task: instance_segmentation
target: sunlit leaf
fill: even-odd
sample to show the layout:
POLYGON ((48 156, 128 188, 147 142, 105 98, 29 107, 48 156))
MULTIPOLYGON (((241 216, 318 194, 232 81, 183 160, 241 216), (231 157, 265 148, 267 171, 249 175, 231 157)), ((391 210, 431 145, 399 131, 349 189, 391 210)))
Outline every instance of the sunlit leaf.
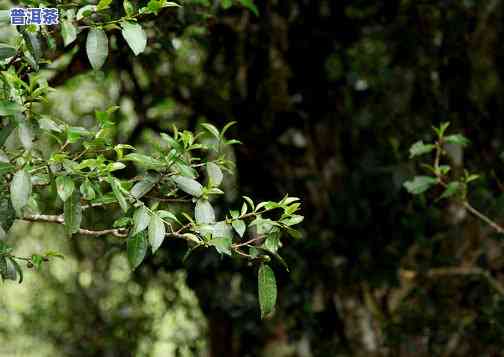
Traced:
POLYGON ((137 23, 133 23, 124 21, 125 22, 121 22, 122 32, 124 38, 135 55, 142 53, 145 49, 147 42, 147 38, 146 34, 141 25, 137 23))
POLYGON ((150 220, 148 230, 148 235, 153 254, 154 254, 164 241, 166 230, 165 225, 161 218, 157 214, 153 214, 150 220))
POLYGON ((195 180, 190 178, 178 175, 179 176, 173 176, 172 179, 179 189, 193 196, 197 197, 201 196, 203 192, 202 190, 203 188, 201 184, 195 180))
POLYGON ((201 224, 208 224, 215 223, 215 214, 214 210, 212 206, 208 200, 200 199, 196 202, 195 209, 195 219, 196 223, 201 224))
POLYGON ((21 215, 22 210, 27 204, 29 200, 31 194, 32 188, 31 177, 29 173, 25 170, 19 170, 14 176, 10 184, 10 190, 12 205, 17 213, 21 215))
POLYGON ((101 68, 104 64, 107 58, 108 54, 108 39, 106 34, 103 30, 96 28, 92 28, 89 32, 87 37, 86 46, 86 50, 88 58, 93 69, 97 70, 101 68))

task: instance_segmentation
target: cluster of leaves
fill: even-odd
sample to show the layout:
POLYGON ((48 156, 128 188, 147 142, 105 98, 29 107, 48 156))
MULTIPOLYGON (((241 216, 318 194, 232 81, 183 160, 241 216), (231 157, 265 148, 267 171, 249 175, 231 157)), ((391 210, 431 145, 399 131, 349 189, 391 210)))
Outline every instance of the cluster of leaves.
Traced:
MULTIPOLYGON (((181 4, 164 0, 150 0, 142 7, 129 0, 122 0, 122 14, 118 15, 117 9, 112 9, 113 5, 112 0, 101 0, 95 5, 85 2, 80 6, 76 4, 67 5, 59 7, 60 25, 60 34, 65 47, 75 42, 80 34, 86 34, 86 52, 92 69, 100 69, 105 63, 109 54, 109 38, 107 33, 114 31, 120 31, 123 38, 136 56, 145 51, 148 38, 140 21, 146 18, 157 16, 163 8, 181 8, 181 4)), ((43 27, 32 25, 15 27, 23 35, 23 40, 16 46, 5 44, 0 44, 0 60, 22 57, 35 71, 39 71, 39 64, 42 58, 42 46, 41 37, 45 37, 49 46, 54 48, 57 40, 43 27)), ((256 15, 260 14, 252 0, 223 0, 219 3, 223 9, 230 8, 235 3, 245 7, 256 15)), ((0 24, 10 23, 9 10, 1 10, 0 15, 0 24)), ((41 1, 38 5, 53 6, 50 1, 41 1)), ((210 7, 210 1, 204 1, 200 4, 210 7)), ((31 1, 24 1, 28 5, 33 5, 31 1)))
POLYGON ((451 177, 452 167, 448 164, 441 164, 441 159, 449 154, 446 149, 446 144, 457 145, 464 147, 470 144, 469 140, 461 134, 444 135, 450 123, 443 123, 437 128, 433 128, 436 135, 436 140, 432 143, 425 143, 421 140, 414 143, 409 150, 410 158, 414 158, 420 156, 434 153, 433 164, 422 164, 422 167, 428 171, 431 175, 419 175, 404 183, 405 189, 412 194, 417 195, 423 193, 432 187, 439 185, 444 188, 438 199, 443 199, 451 197, 465 201, 467 196, 467 188, 469 183, 479 178, 479 175, 474 174, 464 171, 464 175, 460 177, 451 177))
MULTIPOLYGON (((58 253, 20 257, 12 254, 13 249, 5 239, 15 219, 64 225, 65 235, 113 236, 126 242, 128 259, 133 270, 141 264, 148 254, 155 254, 166 238, 187 240, 189 254, 196 248, 212 248, 222 255, 246 259, 259 264, 258 277, 259 297, 262 318, 272 313, 276 302, 276 279, 268 263, 272 256, 288 269, 278 252, 283 232, 295 237, 300 235, 293 227, 302 221, 303 217, 297 213, 300 207, 299 198, 286 196, 278 202, 270 201, 256 203, 246 196, 240 210, 231 210, 218 219, 211 202, 214 197, 224 194, 221 187, 225 172, 231 173, 234 165, 226 156, 230 145, 240 144, 238 140, 225 138, 227 131, 235 123, 230 123, 221 130, 209 123, 203 123, 199 132, 180 130, 173 126, 171 133, 160 133, 159 143, 153 145, 149 153, 141 152, 131 145, 114 143, 114 135, 117 130, 114 118, 118 106, 95 112, 96 124, 92 127, 71 126, 63 121, 39 113, 37 103, 46 101, 48 93, 53 90, 42 76, 36 73, 44 62, 38 37, 48 32, 42 27, 20 25, 18 47, 1 44, 0 49, 0 64, 3 68, 0 80, 0 275, 4 279, 22 279, 22 271, 17 261, 25 261, 28 267, 37 267, 58 253), (82 227, 84 212, 97 207, 106 208, 121 215, 108 230, 94 230, 82 227), (42 199, 52 193, 58 197, 57 209, 62 206, 62 213, 49 215, 41 213, 42 199), (57 145, 48 154, 36 144, 42 137, 51 137, 57 145)), ((109 54, 107 32, 118 29, 136 56, 144 51, 148 39, 139 21, 145 15, 157 14, 163 7, 178 7, 177 3, 153 0, 138 9, 127 0, 123 2, 124 17, 112 20, 108 11, 112 1, 100 0, 97 5, 86 5, 77 9, 66 7, 62 10, 61 35, 65 46, 74 42, 80 32, 87 30, 86 49, 92 69, 101 69, 109 54)), ((256 11, 251 0, 239 2, 256 11)))

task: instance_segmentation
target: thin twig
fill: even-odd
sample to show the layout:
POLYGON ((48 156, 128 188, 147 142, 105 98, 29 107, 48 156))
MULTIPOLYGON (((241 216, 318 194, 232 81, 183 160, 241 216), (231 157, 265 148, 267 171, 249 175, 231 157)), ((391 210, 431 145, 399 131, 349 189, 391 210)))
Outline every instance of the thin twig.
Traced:
MULTIPOLYGON (((96 230, 92 230, 80 228, 77 234, 99 237, 97 236, 112 235, 116 237, 123 238, 127 237, 127 230, 123 229, 116 229, 96 230)), ((41 222, 57 224, 65 224, 63 216, 59 215, 48 215, 36 214, 34 215, 25 215, 22 220, 33 222, 41 222)))
POLYGON ((258 241, 265 238, 264 237, 263 235, 256 237, 245 242, 241 243, 237 243, 232 245, 233 248, 237 248, 243 246, 248 245, 254 242, 258 241))
POLYGON ((504 234, 504 228, 499 225, 488 217, 480 212, 472 206, 467 201, 463 201, 463 206, 470 212, 477 217, 482 220, 494 229, 499 233, 504 234))

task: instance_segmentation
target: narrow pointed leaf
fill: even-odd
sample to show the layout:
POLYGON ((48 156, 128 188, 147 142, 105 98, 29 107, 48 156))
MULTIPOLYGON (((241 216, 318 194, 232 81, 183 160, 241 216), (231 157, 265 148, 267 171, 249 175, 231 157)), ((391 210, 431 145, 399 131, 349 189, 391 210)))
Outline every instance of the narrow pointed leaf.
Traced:
POLYGON ((166 230, 165 225, 161 218, 157 214, 153 214, 150 220, 149 225, 148 231, 149 241, 152 249, 153 255, 164 241, 166 230))
POLYGON ((134 227, 133 230, 132 234, 135 235, 140 232, 145 230, 148 226, 150 221, 150 217, 146 207, 143 204, 141 207, 137 208, 133 216, 134 227))
POLYGON ((27 204, 31 194, 32 189, 31 178, 29 174, 26 170, 19 170, 14 176, 11 182, 10 187, 11 201, 14 208, 18 215, 21 215, 22 210, 27 204))
POLYGON ((277 296, 277 290, 276 279, 273 270, 266 264, 262 264, 259 269, 258 276, 258 284, 259 300, 261 315, 262 319, 269 316, 273 313, 276 302, 277 296))
POLYGON ((128 210, 129 206, 122 192, 120 180, 113 178, 110 182, 114 195, 123 211, 125 212, 128 210))
POLYGON ((80 195, 78 191, 74 190, 72 194, 64 203, 64 219, 65 233, 69 236, 79 231, 82 218, 82 210, 80 202, 80 195))
POLYGON ((222 171, 219 166, 212 162, 208 162, 207 165, 207 173, 210 184, 210 186, 217 187, 220 185, 223 179, 223 175, 222 171))

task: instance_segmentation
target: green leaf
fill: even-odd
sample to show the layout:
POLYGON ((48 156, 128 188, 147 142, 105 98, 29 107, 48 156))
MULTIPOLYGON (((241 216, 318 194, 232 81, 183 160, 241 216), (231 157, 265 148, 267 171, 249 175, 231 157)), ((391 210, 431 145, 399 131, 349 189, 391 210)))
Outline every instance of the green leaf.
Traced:
POLYGON ((0 226, 6 234, 9 231, 16 217, 16 213, 12 205, 8 195, 0 195, 0 226))
POLYGON ((445 122, 441 123, 439 128, 433 127, 434 131, 437 133, 440 138, 444 136, 444 133, 449 126, 450 124, 450 122, 445 122))
POLYGON ((63 131, 59 125, 57 124, 52 120, 46 117, 44 117, 39 120, 39 124, 40 128, 44 130, 57 132, 60 133, 63 131))
POLYGON ((259 12, 257 7, 256 6, 252 1, 253 0, 238 0, 243 6, 247 8, 251 11, 257 16, 259 16, 259 12))
POLYGON ((234 125, 238 123, 236 121, 232 121, 232 122, 227 123, 223 128, 220 134, 222 139, 223 137, 224 139, 224 136, 228 129, 232 127, 234 125))
POLYGON ((127 242, 127 252, 128 260, 133 271, 141 264, 145 257, 147 252, 147 241, 145 236, 145 232, 140 232, 134 235, 130 235, 127 242))
POLYGON ((123 3, 123 8, 127 16, 131 16, 135 12, 135 8, 129 0, 124 0, 123 3))
POLYGON ((114 121, 110 118, 110 113, 107 111, 97 111, 99 110, 95 111, 95 117, 99 124, 101 128, 110 128, 115 126, 115 125, 114 121))
POLYGON ((218 187, 221 183, 223 179, 223 175, 222 171, 219 166, 212 162, 208 162, 206 165, 208 178, 209 180, 209 185, 214 187, 218 187))
POLYGON ((448 165, 439 165, 438 168, 438 172, 436 173, 434 169, 434 173, 441 175, 445 175, 448 174, 451 169, 452 168, 448 165))
POLYGON ((65 231, 68 237, 79 231, 82 218, 82 210, 80 202, 80 195, 78 191, 74 190, 72 194, 64 203, 64 221, 65 231))
POLYGON ((4 44, 0 44, 0 60, 3 60, 7 58, 15 56, 17 52, 17 49, 14 47, 4 44))
POLYGON ((299 215, 293 215, 293 216, 283 219, 280 222, 288 226, 291 226, 296 225, 302 222, 304 218, 303 216, 299 215))
POLYGON ((76 18, 77 21, 81 20, 83 17, 87 17, 96 12, 97 5, 86 5, 82 7, 77 11, 76 18))
POLYGON ((112 162, 107 165, 107 171, 111 172, 124 169, 126 166, 126 165, 120 162, 112 162))
POLYGON ((68 176, 58 176, 55 180, 57 191, 59 196, 64 203, 72 194, 74 190, 75 186, 75 184, 73 180, 68 176))
POLYGON ((470 174, 472 175, 468 175, 465 180, 467 184, 468 183, 471 182, 480 178, 480 175, 476 174, 470 174))
POLYGON ((195 209, 195 220, 197 224, 208 224, 215 223, 215 213, 213 208, 209 201, 204 199, 200 199, 196 202, 195 209))
POLYGON ((413 180, 407 181, 403 184, 403 185, 408 192, 412 194, 420 194, 424 192, 430 188, 430 187, 436 185, 438 180, 434 177, 426 176, 416 176, 413 180))
POLYGON ((135 55, 136 56, 144 51, 147 43, 147 37, 145 32, 140 24, 127 22, 123 21, 125 22, 121 22, 122 34, 124 38, 135 55))
POLYGON ((279 231, 275 231, 267 236, 267 237, 263 244, 263 247, 269 251, 276 253, 278 249, 279 249, 281 245, 280 240, 280 233, 279 231))
POLYGON ((193 179, 186 177, 178 175, 179 176, 173 176, 172 179, 179 189, 195 197, 199 197, 201 196, 203 192, 203 188, 201 184, 197 181, 193 179))
POLYGON ((148 231, 148 235, 153 254, 156 252, 163 242, 165 237, 166 230, 165 225, 161 218, 157 214, 153 214, 150 219, 148 231))
POLYGON ((435 149, 435 145, 431 144, 424 144, 422 140, 418 141, 412 145, 409 151, 410 153, 410 158, 411 158, 428 153, 435 149))
POLYGON ((101 68, 104 64, 107 58, 108 54, 108 39, 106 34, 102 29, 92 28, 89 32, 87 37, 86 46, 86 50, 88 58, 93 69, 97 70, 101 68))
POLYGON ((161 133, 160 135, 164 142, 165 141, 170 147, 170 148, 174 149, 179 152, 180 152, 184 149, 183 148, 180 143, 171 136, 165 133, 161 133))
POLYGON ((32 190, 31 177, 29 173, 23 169, 17 172, 14 176, 10 184, 10 190, 12 206, 13 206, 18 215, 22 215, 22 210, 27 204, 29 200, 32 190))
POLYGON ((131 218, 129 217, 122 217, 113 222, 113 228, 120 228, 128 226, 131 222, 131 218))
POLYGON ((204 123, 200 125, 204 128, 215 137, 218 139, 220 138, 219 130, 213 125, 208 123, 204 123))
POLYGON ((66 131, 67 131, 67 141, 70 143, 74 143, 78 141, 84 136, 89 136, 93 135, 92 133, 84 128, 80 127, 68 127, 66 131))
MULTIPOLYGON (((9 125, 0 129, 0 146, 3 146, 5 142, 11 134, 14 129, 15 129, 15 125, 13 123, 9 123, 9 125)), ((2 116, 2 112, 1 114, 2 108, 2 101, 0 101, 0 116, 2 116)))
POLYGON ((132 196, 138 199, 142 197, 152 190, 153 187, 158 183, 160 179, 160 175, 156 173, 147 173, 142 181, 137 182, 133 187, 130 192, 132 196))
POLYGON ((246 229, 246 225, 244 221, 242 220, 233 220, 232 222, 232 226, 237 233, 240 237, 243 237, 244 234, 246 229))
POLYGON ((252 199, 250 197, 246 196, 242 196, 244 199, 250 206, 253 211, 255 210, 255 206, 252 199))
POLYGON ((86 179, 81 185, 80 187, 80 191, 84 199, 89 201, 94 200, 96 196, 93 186, 90 181, 86 179))
POLYGON ((17 262, 16 260, 11 257, 7 258, 9 259, 13 266, 19 276, 18 284, 19 283, 20 285, 23 281, 23 272, 21 268, 17 262))
POLYGON ((15 266, 12 262, 12 261, 11 257, 7 257, 6 262, 6 275, 5 273, 4 279, 9 280, 17 280, 17 270, 15 266))
POLYGON ((232 5, 232 0, 221 0, 220 3, 222 8, 226 10, 227 9, 231 7, 232 5))
POLYGON ((453 196, 459 192, 462 187, 462 183, 456 181, 454 182, 450 182, 440 197, 440 199, 448 198, 453 196))
POLYGON ((138 199, 142 197, 149 192, 150 192, 155 185, 155 182, 153 182, 149 180, 143 180, 138 182, 133 186, 133 187, 130 192, 132 196, 138 199))
POLYGON ((31 129, 25 121, 19 123, 17 130, 19 139, 23 146, 26 150, 31 150, 33 146, 33 140, 34 138, 31 129))
POLYGON ((218 253, 223 254, 225 254, 231 256, 231 249, 232 239, 229 237, 216 237, 207 242, 208 244, 209 245, 214 246, 218 253))
POLYGON ((122 192, 122 188, 121 183, 118 179, 114 178, 112 178, 109 182, 112 188, 114 195, 123 211, 125 212, 128 210, 129 206, 122 192))
POLYGON ((214 237, 220 237, 233 238, 233 230, 231 226, 224 221, 221 221, 214 224, 203 224, 198 227, 198 232, 204 237, 210 236, 214 237))
POLYGON ((150 217, 147 208, 143 205, 136 209, 134 213, 133 218, 134 225, 132 234, 135 235, 140 232, 144 230, 148 227, 150 221, 150 217))
POLYGON ((15 170, 15 166, 9 163, 0 162, 0 178, 4 175, 8 173, 10 173, 14 171, 15 170))
POLYGON ((258 290, 259 300, 261 315, 261 319, 271 316, 274 310, 277 298, 277 290, 276 279, 273 270, 266 264, 261 264, 258 273, 258 290))
POLYGON ((165 167, 166 165, 163 161, 153 158, 153 157, 142 154, 136 153, 130 153, 123 158, 123 160, 128 161, 132 161, 148 169, 152 169, 158 171, 165 167))
POLYGON ((29 52, 32 56, 35 61, 35 62, 39 62, 42 53, 41 46, 40 42, 37 35, 39 33, 34 33, 26 31, 23 31, 22 34, 25 41, 26 46, 29 52))
POLYGON ((76 28, 71 21, 63 20, 61 23, 61 33, 64 43, 65 48, 67 46, 76 40, 77 36, 77 30, 76 28))
MULTIPOLYGON (((0 100, 0 116, 9 116, 14 115, 23 111, 25 109, 21 105, 15 102, 4 100, 0 100)), ((11 130, 11 132, 13 128, 12 126, 11 130)), ((6 129, 1 129, 4 130, 6 129)))
POLYGON ((96 10, 99 11, 108 8, 112 2, 112 0, 100 0, 97 5, 96 10))
POLYGON ((33 254, 31 258, 31 261, 36 269, 39 270, 40 270, 42 264, 44 260, 43 261, 43 257, 37 254, 33 254))
POLYGON ((157 215, 163 219, 169 219, 181 224, 181 223, 173 213, 165 210, 160 210, 156 212, 157 215))
POLYGON ((460 134, 453 134, 455 135, 450 135, 443 138, 444 142, 446 143, 459 145, 464 147, 470 144, 470 141, 464 136, 460 134))
POLYGON ((8 271, 7 261, 5 257, 4 256, 0 256, 0 276, 2 279, 2 281, 7 279, 8 271))

